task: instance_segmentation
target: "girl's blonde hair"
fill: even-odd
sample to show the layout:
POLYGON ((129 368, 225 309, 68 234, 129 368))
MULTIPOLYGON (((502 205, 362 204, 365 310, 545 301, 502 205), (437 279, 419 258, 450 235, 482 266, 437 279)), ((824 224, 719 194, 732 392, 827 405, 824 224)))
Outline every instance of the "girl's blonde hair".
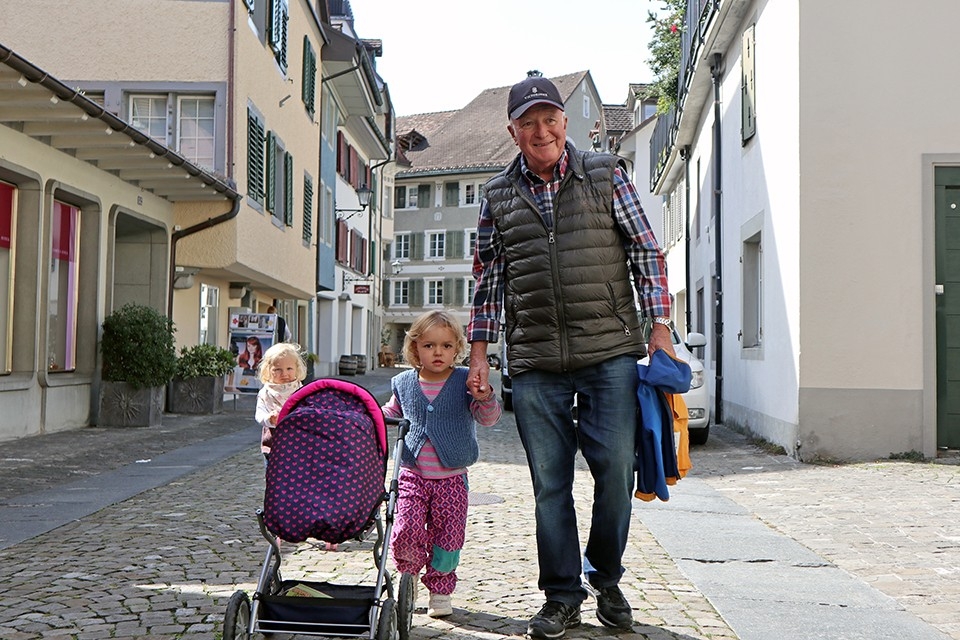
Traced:
POLYGON ((466 338, 463 327, 450 312, 443 310, 435 310, 424 313, 416 319, 404 336, 403 354, 406 361, 418 369, 422 365, 417 354, 416 342, 425 332, 438 327, 446 327, 454 333, 457 352, 454 363, 458 364, 466 355, 468 348, 466 338))
POLYGON ((301 355, 300 349, 300 345, 293 343, 281 342, 273 345, 266 350, 258 367, 258 378, 263 382, 271 382, 271 371, 274 364, 280 359, 289 356, 295 359, 297 370, 297 379, 301 381, 305 379, 306 375, 306 365, 301 355))

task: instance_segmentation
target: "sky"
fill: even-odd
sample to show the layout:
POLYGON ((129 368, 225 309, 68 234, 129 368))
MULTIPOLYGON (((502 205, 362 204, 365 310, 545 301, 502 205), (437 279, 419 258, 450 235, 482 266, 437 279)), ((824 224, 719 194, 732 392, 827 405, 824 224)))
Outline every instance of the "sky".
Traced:
POLYGON ((512 85, 526 77, 527 70, 536 69, 548 77, 589 70, 604 104, 624 104, 630 83, 650 82, 654 78, 647 66, 649 27, 646 21, 648 11, 661 9, 661 0, 382 0, 351 0, 356 34, 363 39, 381 39, 384 54, 376 60, 377 71, 387 84, 397 116, 460 109, 485 89, 512 85))

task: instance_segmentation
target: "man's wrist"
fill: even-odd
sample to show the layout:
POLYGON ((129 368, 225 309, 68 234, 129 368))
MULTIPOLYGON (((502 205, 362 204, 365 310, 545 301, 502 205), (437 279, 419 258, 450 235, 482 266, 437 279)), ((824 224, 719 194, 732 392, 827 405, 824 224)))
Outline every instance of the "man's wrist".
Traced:
POLYGON ((670 327, 672 323, 671 319, 668 317, 653 317, 653 324, 660 324, 665 326, 670 327))

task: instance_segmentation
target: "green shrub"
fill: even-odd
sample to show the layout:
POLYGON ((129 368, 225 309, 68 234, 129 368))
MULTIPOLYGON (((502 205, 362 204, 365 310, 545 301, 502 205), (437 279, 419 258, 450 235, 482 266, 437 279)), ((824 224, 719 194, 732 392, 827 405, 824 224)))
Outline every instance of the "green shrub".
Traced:
POLYGON ((231 371, 236 365, 235 357, 230 351, 224 348, 208 344, 200 344, 188 347, 182 347, 179 358, 177 359, 175 377, 181 379, 189 379, 201 377, 219 377, 231 371))
POLYGON ((176 355, 174 339, 175 328, 172 320, 151 307, 130 303, 111 313, 103 323, 101 350, 103 357, 102 374, 104 381, 127 382, 135 388, 163 386, 172 378, 176 367, 176 355))

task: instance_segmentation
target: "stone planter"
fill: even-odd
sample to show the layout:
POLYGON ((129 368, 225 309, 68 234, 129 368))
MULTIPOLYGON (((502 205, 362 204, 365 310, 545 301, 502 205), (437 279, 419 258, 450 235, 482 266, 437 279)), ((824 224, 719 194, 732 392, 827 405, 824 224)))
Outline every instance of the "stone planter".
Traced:
POLYGON ((98 426, 134 427, 160 426, 163 412, 165 387, 149 387, 136 389, 126 382, 101 381, 98 426))
POLYGON ((214 414, 223 412, 224 376, 204 376, 199 378, 182 379, 174 378, 168 385, 167 407, 169 412, 180 414, 214 414))

